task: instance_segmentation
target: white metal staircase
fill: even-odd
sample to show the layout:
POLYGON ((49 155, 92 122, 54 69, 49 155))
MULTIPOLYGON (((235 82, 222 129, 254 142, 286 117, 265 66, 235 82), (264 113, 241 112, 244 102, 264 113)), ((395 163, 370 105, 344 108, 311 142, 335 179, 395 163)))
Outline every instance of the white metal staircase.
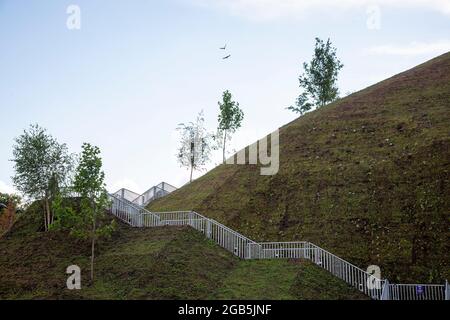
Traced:
POLYGON ((317 246, 307 241, 293 242, 256 242, 218 222, 193 211, 157 212, 151 212, 138 204, 116 194, 111 194, 112 203, 110 213, 133 227, 179 226, 184 225, 192 227, 228 251, 242 259, 308 259, 373 299, 380 300, 450 300, 450 288, 447 281, 443 284, 392 284, 386 279, 378 279, 364 270, 317 246))

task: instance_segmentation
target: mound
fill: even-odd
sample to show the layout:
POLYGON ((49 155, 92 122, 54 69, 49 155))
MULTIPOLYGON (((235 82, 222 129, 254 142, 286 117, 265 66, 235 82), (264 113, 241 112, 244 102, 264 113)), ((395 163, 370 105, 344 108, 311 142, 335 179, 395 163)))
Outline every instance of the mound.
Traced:
POLYGON ((449 181, 450 159, 450 52, 432 60, 299 118, 280 129, 280 170, 274 176, 260 176, 258 165, 220 165, 192 183, 151 204, 148 209, 158 211, 191 209, 217 220, 255 240, 303 240, 310 241, 364 268, 371 264, 380 265, 384 277, 396 282, 441 282, 450 277, 450 244, 448 240, 450 225, 450 188, 449 181))

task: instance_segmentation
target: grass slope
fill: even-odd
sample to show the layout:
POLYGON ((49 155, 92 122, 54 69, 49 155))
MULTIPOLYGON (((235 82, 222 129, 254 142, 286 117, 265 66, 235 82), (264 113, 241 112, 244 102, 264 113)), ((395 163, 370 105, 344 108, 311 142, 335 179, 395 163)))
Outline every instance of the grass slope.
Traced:
POLYGON ((240 261, 237 266, 233 269, 213 296, 216 299, 255 299, 264 300, 268 299, 277 300, 314 300, 318 299, 335 300, 351 299, 354 300, 369 299, 368 298, 339 279, 308 261, 290 260, 249 260, 245 261, 240 261))
POLYGON ((150 204, 150 210, 173 210, 192 209, 221 222, 256 240, 309 240, 362 267, 374 264, 381 266, 383 275, 392 281, 407 282, 441 282, 450 276, 450 243, 448 239, 450 227, 448 216, 450 209, 450 52, 430 61, 299 118, 280 129, 280 170, 275 176, 260 176, 256 165, 221 165, 190 184, 150 204))
POLYGON ((205 238, 199 233, 189 228, 168 227, 145 229, 134 229, 121 224, 112 238, 99 243, 96 264, 96 280, 94 285, 89 285, 89 244, 82 241, 77 241, 60 232, 39 233, 41 215, 31 214, 33 209, 38 212, 39 208, 34 207, 18 221, 11 232, 0 241, 0 299, 261 299, 366 299, 366 297, 316 266, 305 262, 281 261, 241 261, 205 238), (82 272, 82 290, 69 291, 65 286, 67 277, 65 273, 66 267, 73 264, 80 265, 82 272))

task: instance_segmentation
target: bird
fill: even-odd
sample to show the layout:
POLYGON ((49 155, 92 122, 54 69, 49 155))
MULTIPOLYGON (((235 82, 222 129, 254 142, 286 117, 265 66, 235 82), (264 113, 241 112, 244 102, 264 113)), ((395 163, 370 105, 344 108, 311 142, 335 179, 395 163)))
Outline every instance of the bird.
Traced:
POLYGON ((223 58, 223 59, 227 59, 232 55, 228 55, 224 57, 223 58))
POLYGON ((227 45, 226 46, 226 43, 224 47, 221 47, 218 49, 225 50, 227 45))

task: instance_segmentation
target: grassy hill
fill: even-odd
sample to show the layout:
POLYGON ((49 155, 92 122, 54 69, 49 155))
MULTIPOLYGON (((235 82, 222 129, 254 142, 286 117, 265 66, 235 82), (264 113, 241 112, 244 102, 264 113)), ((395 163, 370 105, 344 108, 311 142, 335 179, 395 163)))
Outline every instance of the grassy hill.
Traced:
POLYGON ((450 279, 450 246, 449 237, 450 188, 449 181, 450 159, 450 52, 299 118, 280 129, 280 170, 275 176, 260 176, 257 165, 220 165, 192 183, 150 204, 150 210, 171 210, 192 209, 217 220, 256 240, 308 240, 362 267, 374 264, 380 265, 383 275, 392 281, 407 282, 442 282, 445 278, 450 279))
POLYGON ((181 227, 167 227, 143 229, 135 229, 121 224, 112 238, 99 243, 96 262, 96 280, 94 285, 89 285, 89 243, 78 241, 61 232, 41 232, 41 216, 39 206, 34 205, 19 219, 10 233, 0 240, 0 299, 368 299, 360 293, 313 264, 305 261, 246 261, 240 260, 216 245, 191 228, 181 227), (73 291, 66 289, 66 267, 73 264, 80 266, 82 271, 82 289, 73 291))

